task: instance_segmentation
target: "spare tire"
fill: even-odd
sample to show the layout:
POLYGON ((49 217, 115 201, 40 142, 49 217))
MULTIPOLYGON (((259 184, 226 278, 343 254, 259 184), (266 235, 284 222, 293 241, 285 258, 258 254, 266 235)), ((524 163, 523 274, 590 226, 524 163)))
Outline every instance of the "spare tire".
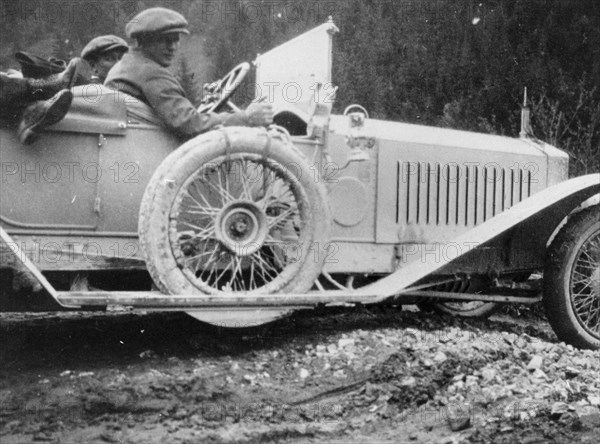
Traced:
POLYGON ((330 218, 324 185, 315 179, 304 158, 286 138, 261 129, 235 127, 212 131, 194 138, 169 155, 154 173, 147 187, 141 204, 139 226, 140 245, 149 271, 157 286, 167 294, 219 294, 237 292, 252 294, 307 291, 321 272, 325 255, 318 252, 329 239, 330 218))

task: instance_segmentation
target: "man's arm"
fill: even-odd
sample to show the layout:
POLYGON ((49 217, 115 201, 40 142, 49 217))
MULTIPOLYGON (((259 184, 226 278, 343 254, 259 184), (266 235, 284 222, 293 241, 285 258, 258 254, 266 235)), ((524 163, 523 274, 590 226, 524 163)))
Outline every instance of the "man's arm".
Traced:
POLYGON ((184 92, 179 83, 169 71, 160 69, 147 76, 142 83, 143 87, 143 93, 148 103, 171 130, 186 138, 190 138, 209 130, 220 124, 227 126, 265 126, 271 124, 273 120, 273 111, 271 105, 266 103, 253 103, 244 111, 239 111, 232 113, 200 113, 186 97, 184 92))
MULTIPOLYGON (((228 114, 204 113, 199 113, 190 101, 186 98, 180 84, 168 71, 160 69, 147 78, 143 86, 143 93, 148 103, 155 111, 169 128, 178 134, 187 138, 193 137, 229 120, 228 114)), ((244 124, 243 112, 241 116, 236 116, 240 124, 244 124)))

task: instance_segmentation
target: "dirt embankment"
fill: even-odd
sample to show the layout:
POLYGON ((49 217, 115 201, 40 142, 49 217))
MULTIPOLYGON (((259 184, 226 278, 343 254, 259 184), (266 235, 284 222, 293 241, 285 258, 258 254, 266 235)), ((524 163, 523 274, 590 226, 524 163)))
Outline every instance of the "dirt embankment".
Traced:
POLYGON ((513 320, 508 317, 466 321, 392 308, 357 309, 302 313, 264 327, 244 330, 227 330, 206 326, 182 314, 74 313, 47 316, 26 314, 3 315, 0 319, 0 441, 4 443, 47 442, 73 443, 342 442, 424 442, 439 443, 472 442, 596 442, 600 432, 600 352, 581 351, 557 342, 543 318, 513 320))

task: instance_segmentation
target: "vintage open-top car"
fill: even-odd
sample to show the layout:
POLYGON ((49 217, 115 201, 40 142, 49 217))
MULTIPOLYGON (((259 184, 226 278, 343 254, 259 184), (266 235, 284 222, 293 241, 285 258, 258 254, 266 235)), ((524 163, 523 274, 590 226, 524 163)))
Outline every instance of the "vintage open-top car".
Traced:
MULTIPOLYGON (((485 315, 499 302, 544 302, 551 323, 559 338, 579 347, 600 348, 600 229, 598 199, 600 174, 568 179, 568 154, 528 135, 526 114, 520 139, 371 119, 360 105, 352 105, 341 115, 331 115, 335 89, 331 87, 331 46, 336 27, 330 21, 258 57, 255 90, 275 104, 275 125, 267 129, 234 127, 217 128, 183 143, 165 129, 149 107, 120 92, 98 85, 76 86, 71 110, 62 121, 46 130, 34 145, 22 146, 13 129, 0 127, 2 169, 0 207, 4 276, 26 273, 44 289, 41 293, 63 308, 101 308, 115 305, 146 309, 183 310, 201 320, 227 326, 248 326, 267 322, 296 310, 324 304, 416 303, 423 307, 465 316, 485 315), (543 281, 529 278, 543 271, 543 281)), ((229 99, 250 68, 244 63, 209 88, 202 111, 234 106, 229 99)), ((5 310, 30 297, 22 294, 5 298, 5 310)))

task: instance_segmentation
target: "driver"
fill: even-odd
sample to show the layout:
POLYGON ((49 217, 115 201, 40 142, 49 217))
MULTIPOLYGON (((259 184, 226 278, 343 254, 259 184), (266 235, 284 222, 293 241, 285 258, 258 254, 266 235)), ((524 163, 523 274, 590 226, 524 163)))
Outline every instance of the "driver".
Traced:
POLYGON ((170 130, 184 138, 191 138, 220 124, 228 126, 265 126, 273 122, 273 113, 271 105, 264 103, 253 103, 244 111, 237 111, 233 113, 199 113, 187 97, 180 84, 168 68, 173 62, 179 46, 180 34, 189 34, 187 21, 180 13, 164 8, 157 7, 142 11, 125 26, 127 36, 136 40, 137 45, 125 55, 110 71, 105 82, 106 86, 126 93, 150 105, 170 130))

